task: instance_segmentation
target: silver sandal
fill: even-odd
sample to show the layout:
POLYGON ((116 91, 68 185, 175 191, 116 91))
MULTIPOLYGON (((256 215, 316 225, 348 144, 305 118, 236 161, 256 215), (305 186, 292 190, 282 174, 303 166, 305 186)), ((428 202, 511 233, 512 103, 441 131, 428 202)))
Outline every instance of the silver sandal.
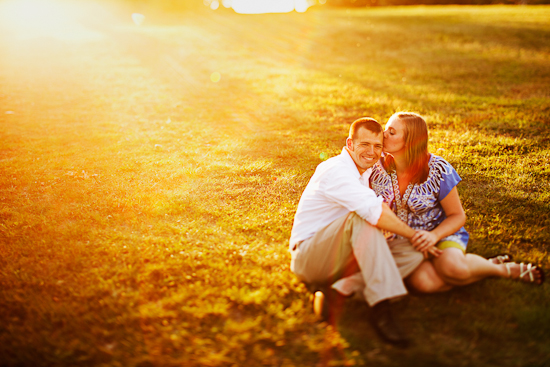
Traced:
POLYGON ((502 264, 509 262, 511 262, 513 257, 511 255, 507 254, 500 254, 488 259, 490 261, 494 263, 499 265, 502 264), (496 262, 493 262, 493 260, 496 260, 496 262))
MULTIPOLYGON (((520 274, 517 280, 525 282, 524 276, 528 274, 529 276, 529 282, 540 286, 544 283, 545 277, 544 271, 539 267, 530 263, 526 265, 522 262, 520 265, 520 274), (540 278, 541 282, 539 283, 535 283, 535 278, 533 272, 537 270, 540 274, 540 278), (524 269, 525 266, 525 271, 524 269)), ((511 271, 510 266, 516 263, 504 263, 507 270, 509 278, 511 276, 511 271)))

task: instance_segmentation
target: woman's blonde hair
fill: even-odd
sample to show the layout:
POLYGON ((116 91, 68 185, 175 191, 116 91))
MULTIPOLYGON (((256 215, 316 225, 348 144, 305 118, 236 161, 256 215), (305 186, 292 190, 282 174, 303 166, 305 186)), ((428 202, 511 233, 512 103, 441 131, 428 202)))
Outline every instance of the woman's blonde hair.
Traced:
MULTIPOLYGON (((407 171, 412 175, 411 180, 412 183, 421 183, 426 181, 429 172, 428 131, 427 125, 425 121, 419 114, 410 112, 397 112, 391 116, 388 122, 397 119, 404 123, 404 137, 406 150, 405 153, 405 159, 408 167, 407 171)), ((384 165, 387 170, 395 170, 395 164, 393 156, 389 155, 385 157, 384 165)))

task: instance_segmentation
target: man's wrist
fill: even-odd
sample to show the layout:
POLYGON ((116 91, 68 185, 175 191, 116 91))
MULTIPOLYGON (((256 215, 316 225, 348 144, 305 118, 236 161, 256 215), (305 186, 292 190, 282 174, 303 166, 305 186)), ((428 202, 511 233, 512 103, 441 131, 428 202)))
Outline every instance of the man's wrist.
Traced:
POLYGON ((400 232, 402 232, 400 235, 405 238, 409 239, 409 240, 415 235, 416 231, 409 227, 408 225, 404 224, 404 229, 400 232))
POLYGON ((436 238, 436 242, 439 242, 443 236, 440 235, 437 231, 437 229, 432 230, 431 232, 436 238))

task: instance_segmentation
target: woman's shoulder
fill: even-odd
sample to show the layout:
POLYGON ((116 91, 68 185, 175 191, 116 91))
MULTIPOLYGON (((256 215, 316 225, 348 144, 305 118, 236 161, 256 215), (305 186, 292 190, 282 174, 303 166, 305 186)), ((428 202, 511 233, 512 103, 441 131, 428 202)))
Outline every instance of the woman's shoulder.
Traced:
POLYGON ((452 174, 457 172, 452 165, 442 157, 437 155, 431 154, 429 162, 430 175, 439 175, 443 174, 446 175, 452 174))
POLYGON ((432 154, 429 163, 429 174, 427 179, 421 186, 422 190, 437 193, 441 200, 446 197, 450 190, 460 182, 461 178, 451 164, 441 157, 432 154))

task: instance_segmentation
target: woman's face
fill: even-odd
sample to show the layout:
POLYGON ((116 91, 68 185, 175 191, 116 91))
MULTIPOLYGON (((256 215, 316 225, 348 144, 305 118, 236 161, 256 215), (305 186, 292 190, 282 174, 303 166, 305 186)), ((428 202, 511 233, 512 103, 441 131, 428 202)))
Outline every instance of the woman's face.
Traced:
POLYGON ((405 151, 405 127, 403 122, 399 118, 395 118, 389 120, 385 127, 384 135, 383 152, 393 154, 405 151))

